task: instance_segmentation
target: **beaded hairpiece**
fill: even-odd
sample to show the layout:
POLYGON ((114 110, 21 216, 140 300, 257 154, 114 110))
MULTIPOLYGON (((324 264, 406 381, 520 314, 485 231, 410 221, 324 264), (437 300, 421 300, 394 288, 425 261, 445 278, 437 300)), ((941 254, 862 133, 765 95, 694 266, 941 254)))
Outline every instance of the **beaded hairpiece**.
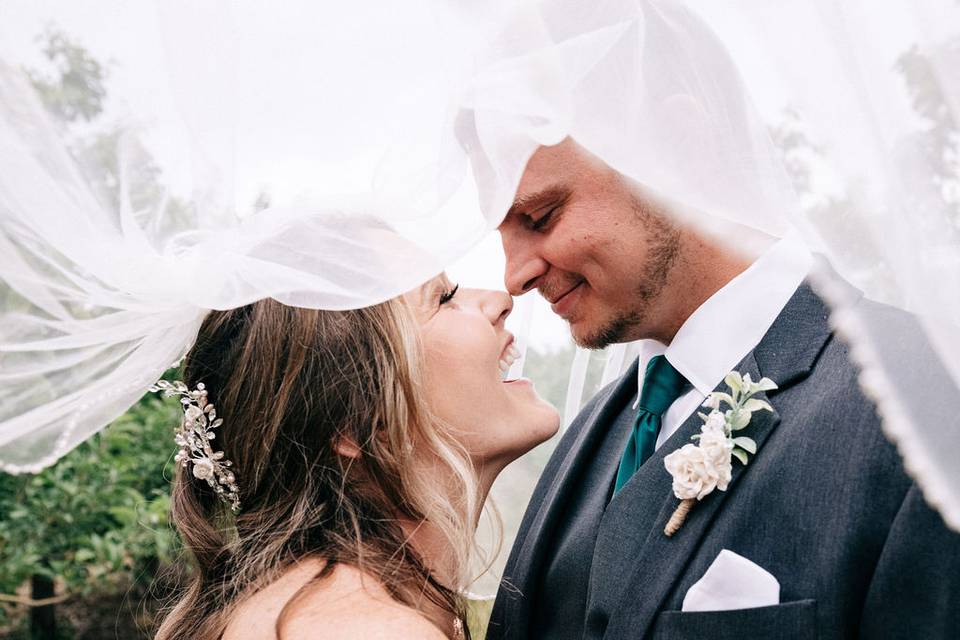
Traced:
POLYGON ((223 419, 216 417, 216 410, 213 404, 207 402, 207 392, 203 383, 198 383, 195 390, 190 391, 185 383, 178 381, 172 382, 161 380, 149 388, 153 392, 162 392, 166 397, 181 396, 180 401, 184 411, 183 419, 174 439, 180 449, 174 460, 185 468, 192 463, 192 474, 198 479, 205 480, 223 501, 230 505, 232 512, 237 513, 240 508, 239 494, 235 476, 230 469, 232 462, 224 459, 223 451, 214 452, 209 443, 216 438, 213 430, 222 425, 223 419))

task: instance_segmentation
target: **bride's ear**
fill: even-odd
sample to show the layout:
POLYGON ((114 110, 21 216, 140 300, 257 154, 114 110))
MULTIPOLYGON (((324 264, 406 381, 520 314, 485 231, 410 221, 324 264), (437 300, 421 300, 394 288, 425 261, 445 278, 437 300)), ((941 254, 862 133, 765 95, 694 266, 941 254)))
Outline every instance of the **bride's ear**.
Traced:
POLYGON ((358 459, 361 455, 361 449, 353 440, 345 436, 340 436, 334 439, 333 448, 336 453, 342 456, 353 459, 358 459))

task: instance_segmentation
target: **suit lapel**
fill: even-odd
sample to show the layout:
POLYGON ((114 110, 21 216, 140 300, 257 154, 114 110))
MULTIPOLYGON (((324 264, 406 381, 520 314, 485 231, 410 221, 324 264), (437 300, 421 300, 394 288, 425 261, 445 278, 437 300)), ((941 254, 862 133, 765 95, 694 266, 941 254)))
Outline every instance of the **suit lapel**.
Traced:
MULTIPOLYGON (((612 637, 628 637, 623 631, 629 630, 629 637, 641 637, 699 545, 701 539, 728 495, 734 491, 749 467, 734 461, 730 482, 726 491, 716 490, 694 506, 680 530, 672 537, 667 537, 662 530, 680 501, 672 493, 670 476, 664 467, 663 460, 667 454, 690 442, 690 437, 699 431, 703 421, 694 413, 660 449, 643 467, 644 477, 638 479, 645 485, 642 490, 633 483, 624 488, 622 517, 636 522, 641 512, 656 513, 642 542, 631 549, 620 549, 621 554, 626 552, 631 559, 627 565, 636 569, 620 578, 619 603, 614 607, 607 632, 612 637)), ((753 438, 760 447, 780 422, 778 413, 755 412, 750 424, 743 434, 753 438)), ((737 370, 759 380, 756 362, 752 355, 741 363, 737 370)), ((770 401, 762 393, 758 398, 770 401)))
MULTIPOLYGON (((516 541, 516 563, 507 573, 511 586, 522 593, 531 593, 542 570, 543 562, 551 551, 550 545, 546 544, 563 512, 568 497, 589 465, 600 441, 605 437, 608 429, 626 404, 637 394, 637 363, 634 363, 618 382, 606 400, 598 404, 584 422, 557 469, 551 476, 547 490, 524 537, 516 541)), ((512 597, 505 602, 504 622, 511 627, 526 628, 530 614, 528 597, 512 597)))
MULTIPOLYGON (((716 490, 695 505, 680 530, 671 538, 663 534, 663 528, 679 502, 672 492, 671 479, 663 464, 664 457, 690 441, 690 437, 699 431, 702 421, 695 412, 637 473, 611 503, 600 529, 609 529, 604 540, 619 540, 618 548, 611 550, 619 561, 595 562, 595 570, 609 569, 609 575, 592 576, 590 583, 610 592, 606 602, 610 615, 606 630, 607 638, 643 637, 666 598, 696 552, 704 535, 728 498, 744 480, 752 467, 734 461, 731 481, 726 491, 716 490), (616 570, 618 565, 633 567, 632 571, 616 570)), ((799 288, 761 342, 735 369, 757 380, 766 375, 778 383, 780 389, 756 396, 769 402, 775 411, 757 411, 743 434, 754 439, 759 447, 756 455, 763 455, 763 445, 781 421, 776 409, 775 395, 809 375, 830 334, 825 303, 805 284, 799 288)), ((727 390, 722 382, 717 390, 727 390)))

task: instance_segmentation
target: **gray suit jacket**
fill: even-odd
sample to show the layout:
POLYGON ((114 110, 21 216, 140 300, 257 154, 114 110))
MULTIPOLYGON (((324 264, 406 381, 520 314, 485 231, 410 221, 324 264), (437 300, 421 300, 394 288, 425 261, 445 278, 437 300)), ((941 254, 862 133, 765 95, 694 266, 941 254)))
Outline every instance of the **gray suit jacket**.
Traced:
MULTIPOLYGON (((861 394, 846 346, 832 335, 824 302, 805 284, 800 287, 758 346, 737 366, 738 371, 775 380, 780 388, 765 395, 775 412, 756 412, 746 432, 760 447, 746 467, 736 462, 727 492, 716 491, 695 506, 680 531, 669 539, 662 530, 677 503, 662 458, 689 441, 703 422, 695 415, 686 421, 611 501, 600 517, 592 556, 574 560, 590 563, 586 601, 569 602, 562 593, 536 593, 565 518, 564 502, 577 490, 590 466, 590 454, 614 417, 636 392, 636 366, 592 399, 564 435, 535 490, 516 539, 490 621, 487 639, 542 638, 531 625, 532 607, 580 607, 585 639, 773 638, 960 638, 960 534, 949 531, 937 513, 927 506, 893 446, 881 433, 874 405, 861 394), (772 573, 781 584, 780 605, 751 609, 703 613, 680 612, 683 597, 724 547, 746 557, 772 573)), ((904 362, 921 362, 936 385, 936 359, 908 314, 861 299, 871 316, 902 326, 904 362)), ((944 419, 957 420, 959 405, 943 406, 944 419)), ((943 382, 944 392, 956 396, 952 386, 943 382)))

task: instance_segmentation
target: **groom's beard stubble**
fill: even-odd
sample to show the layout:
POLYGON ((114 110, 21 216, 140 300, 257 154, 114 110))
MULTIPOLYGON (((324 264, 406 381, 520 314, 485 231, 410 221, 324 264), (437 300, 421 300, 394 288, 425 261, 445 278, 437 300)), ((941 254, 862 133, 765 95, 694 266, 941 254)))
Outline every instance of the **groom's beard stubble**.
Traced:
POLYGON ((646 258, 640 269, 629 308, 615 309, 612 317, 605 320, 601 326, 583 335, 571 331, 575 343, 583 348, 600 350, 612 344, 632 341, 649 337, 648 311, 651 306, 661 295, 667 283, 667 279, 679 256, 681 247, 680 230, 662 215, 638 209, 647 227, 646 258))

